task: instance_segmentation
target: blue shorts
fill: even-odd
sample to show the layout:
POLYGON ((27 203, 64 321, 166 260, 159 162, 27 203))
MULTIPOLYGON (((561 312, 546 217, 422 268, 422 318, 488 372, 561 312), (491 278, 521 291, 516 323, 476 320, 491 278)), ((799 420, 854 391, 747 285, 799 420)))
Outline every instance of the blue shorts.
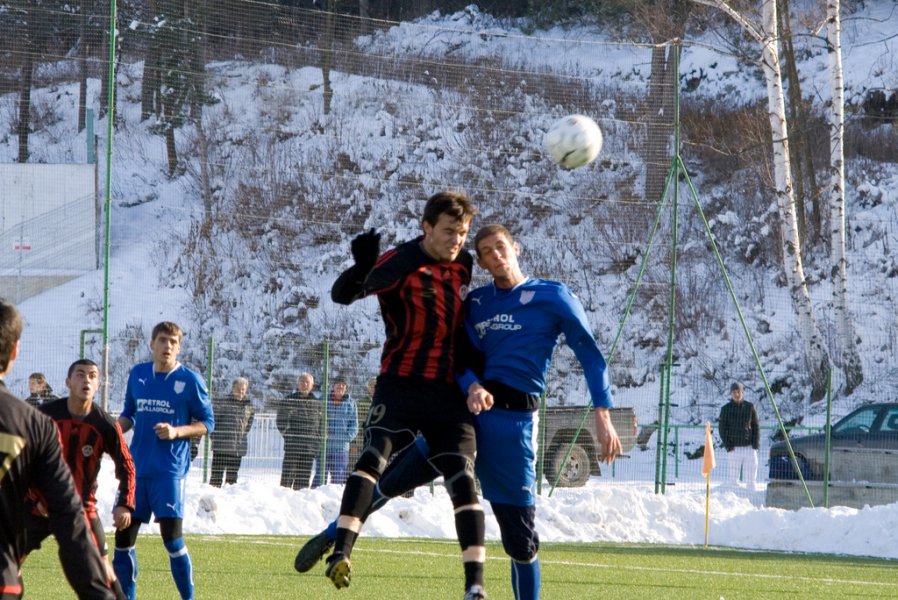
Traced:
POLYGON ((492 502, 516 506, 535 506, 536 470, 536 459, 538 412, 508 410, 495 407, 488 411, 481 412, 475 419, 477 442, 476 472, 480 481, 483 497, 492 502))
POLYGON ((155 515, 155 521, 164 518, 170 518, 183 519, 185 491, 185 479, 181 478, 136 478, 136 492, 135 509, 132 517, 146 524, 150 521, 151 515, 155 515))

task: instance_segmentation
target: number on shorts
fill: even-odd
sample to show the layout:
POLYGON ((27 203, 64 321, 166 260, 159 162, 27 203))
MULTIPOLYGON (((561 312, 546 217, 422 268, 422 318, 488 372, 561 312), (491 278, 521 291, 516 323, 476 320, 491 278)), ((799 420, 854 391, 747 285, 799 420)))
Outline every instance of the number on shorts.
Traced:
POLYGON ((374 425, 381 421, 384 417, 386 412, 386 406, 383 404, 376 404, 371 407, 366 424, 366 426, 374 425))

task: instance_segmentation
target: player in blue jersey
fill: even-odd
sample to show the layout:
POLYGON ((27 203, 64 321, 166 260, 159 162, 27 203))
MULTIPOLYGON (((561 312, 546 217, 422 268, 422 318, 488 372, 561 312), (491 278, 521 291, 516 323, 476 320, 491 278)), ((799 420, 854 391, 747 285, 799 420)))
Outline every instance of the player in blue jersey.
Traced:
POLYGON ((180 364, 177 359, 181 349, 182 330, 173 322, 161 322, 153 328, 150 346, 154 361, 139 364, 132 368, 127 384, 124 407, 118 419, 123 431, 134 429, 130 447, 136 470, 136 503, 131 526, 116 532, 113 566, 125 594, 132 600, 136 597, 137 561, 135 545, 140 526, 155 515, 164 545, 169 554, 172 574, 181 598, 194 598, 192 564, 182 534, 185 480, 190 464, 190 438, 213 432, 214 423, 212 407, 205 383, 201 376, 180 364))
MULTIPOLYGON (((612 400, 606 363, 590 330, 582 305, 568 287, 558 282, 524 277, 518 263, 519 247, 508 230, 500 225, 487 225, 477 232, 474 243, 479 265, 490 273, 494 281, 469 293, 466 300, 466 326, 473 345, 483 354, 483 364, 459 377, 459 383, 468 394, 468 408, 476 414, 477 447, 476 468, 484 497, 489 500, 498 522, 505 551, 511 558, 512 586, 517 600, 531 600, 540 597, 539 541, 534 522, 535 512, 536 445, 538 397, 544 392, 552 354, 562 333, 583 367, 594 407, 597 438, 602 443, 602 459, 610 464, 621 451, 621 443, 609 417, 612 400)), ((381 479, 370 511, 376 510, 388 500, 435 478, 436 474, 425 459, 429 451, 422 438, 393 461, 381 479)), ((297 555, 294 567, 301 572, 309 570, 328 550, 336 533, 333 522, 326 531, 310 539, 297 555)))

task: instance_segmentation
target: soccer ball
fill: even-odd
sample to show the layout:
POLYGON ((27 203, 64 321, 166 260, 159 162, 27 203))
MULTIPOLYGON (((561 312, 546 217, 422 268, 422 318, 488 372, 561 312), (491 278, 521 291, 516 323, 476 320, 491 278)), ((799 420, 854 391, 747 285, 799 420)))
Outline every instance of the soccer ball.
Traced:
POLYGON ((544 144, 553 161, 565 169, 574 169, 587 165, 596 159, 602 147, 603 137, 599 126, 590 118, 584 115, 574 114, 559 119, 551 126, 544 138, 544 144))

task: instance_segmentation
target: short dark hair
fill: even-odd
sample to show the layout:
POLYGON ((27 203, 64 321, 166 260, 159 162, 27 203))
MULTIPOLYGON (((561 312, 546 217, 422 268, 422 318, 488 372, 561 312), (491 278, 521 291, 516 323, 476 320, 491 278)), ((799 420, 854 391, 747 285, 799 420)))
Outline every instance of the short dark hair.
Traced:
POLYGON ((87 366, 91 366, 96 367, 99 371, 99 366, 93 361, 89 359, 83 358, 75 361, 69 366, 67 374, 67 378, 71 378, 76 367, 80 365, 87 366))
POLYGON ((478 257, 480 256, 479 247, 479 242, 485 238, 496 234, 504 236, 509 242, 514 243, 514 238, 510 231, 504 226, 500 224, 489 224, 480 228, 477 232, 474 238, 474 249, 478 257))
POLYGON ((431 196, 426 203, 423 215, 422 220, 432 226, 436 225, 440 215, 445 214, 456 220, 466 222, 471 221, 477 212, 470 199, 464 192, 451 190, 439 192, 431 196))
POLYGON ((159 334, 164 333, 170 336, 177 336, 180 341, 183 337, 183 331, 178 325, 173 322, 168 321, 164 321, 157 324, 152 330, 151 341, 156 339, 159 334))
POLYGON ((11 303, 4 299, 0 298, 0 373, 4 373, 8 368, 14 347, 21 337, 24 325, 20 314, 15 306, 11 303))

